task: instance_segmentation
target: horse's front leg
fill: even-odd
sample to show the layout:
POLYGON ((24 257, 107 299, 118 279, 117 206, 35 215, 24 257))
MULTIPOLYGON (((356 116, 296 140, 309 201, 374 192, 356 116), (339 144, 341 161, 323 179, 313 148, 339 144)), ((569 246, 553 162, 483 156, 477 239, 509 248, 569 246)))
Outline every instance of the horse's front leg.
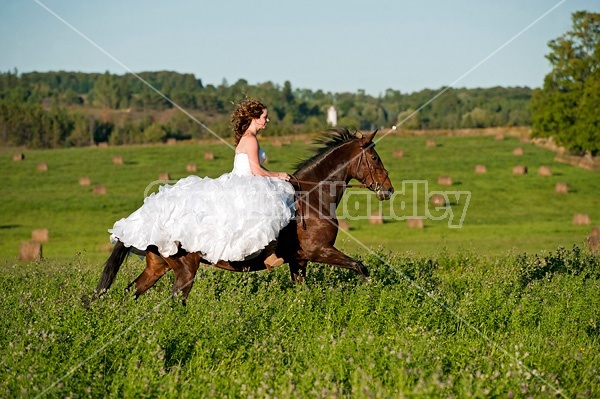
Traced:
POLYGON ((348 256, 332 246, 326 246, 312 252, 309 257, 309 261, 323 263, 353 270, 357 273, 364 279, 370 276, 366 267, 360 262, 348 256))
POLYGON ((295 259, 289 262, 290 274, 291 278, 294 283, 303 283, 306 278, 306 272, 307 260, 303 259, 299 260, 295 259))

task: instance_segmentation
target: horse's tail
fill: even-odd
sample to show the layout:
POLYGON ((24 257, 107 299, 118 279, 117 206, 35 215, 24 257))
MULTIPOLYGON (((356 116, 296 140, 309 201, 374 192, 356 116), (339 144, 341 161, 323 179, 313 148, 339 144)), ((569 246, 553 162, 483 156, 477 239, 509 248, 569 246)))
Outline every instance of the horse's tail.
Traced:
POLYGON ((113 282, 121 266, 129 252, 130 248, 125 246, 121 241, 117 241, 110 256, 104 265, 104 269, 99 282, 94 292, 94 296, 96 297, 101 295, 109 289, 113 282))

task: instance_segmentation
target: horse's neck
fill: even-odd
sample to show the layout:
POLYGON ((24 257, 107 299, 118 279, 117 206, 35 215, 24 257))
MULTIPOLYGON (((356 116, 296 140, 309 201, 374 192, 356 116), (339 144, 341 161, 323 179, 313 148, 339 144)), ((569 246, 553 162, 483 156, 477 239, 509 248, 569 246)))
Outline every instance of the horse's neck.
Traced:
POLYGON ((348 183, 351 178, 348 172, 349 165, 347 159, 346 161, 347 156, 343 155, 344 152, 342 148, 337 148, 332 151, 322 158, 318 160, 311 166, 298 171, 295 175, 301 180, 316 182, 343 182, 348 183))
MULTIPOLYGON (((325 157, 319 160, 309 168, 306 168, 297 172, 296 176, 298 180, 318 183, 322 183, 318 187, 312 186, 303 187, 303 191, 311 191, 319 193, 318 197, 320 201, 327 201, 331 203, 339 204, 344 192, 345 188, 344 184, 347 184, 351 178, 348 172, 349 164, 348 166, 347 156, 342 155, 342 150, 338 148, 330 153, 325 157)), ((311 198, 316 198, 317 196, 311 196, 311 198)))
POLYGON ((339 171, 333 169, 330 171, 318 170, 314 170, 301 172, 296 174, 296 176, 299 180, 317 183, 326 183, 343 182, 348 183, 349 179, 346 175, 345 170, 339 171))

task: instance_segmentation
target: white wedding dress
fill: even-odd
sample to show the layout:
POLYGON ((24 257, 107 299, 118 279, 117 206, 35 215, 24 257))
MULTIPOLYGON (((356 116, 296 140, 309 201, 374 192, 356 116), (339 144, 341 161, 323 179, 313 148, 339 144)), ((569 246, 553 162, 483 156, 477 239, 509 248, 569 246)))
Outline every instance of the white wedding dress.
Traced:
MULTIPOLYGON (((294 190, 291 184, 281 179, 252 175, 247 154, 239 153, 235 155, 233 171, 215 179, 192 176, 183 178, 173 185, 162 185, 158 191, 145 198, 143 206, 126 218, 117 221, 109 231, 113 244, 118 239, 126 246, 143 250, 152 245, 156 245, 161 255, 170 256, 177 253, 179 245, 188 252, 201 252, 204 258, 213 263, 220 260, 239 261, 259 252, 272 241, 276 239, 281 229, 287 225, 295 213, 294 190)), ((262 165, 266 157, 264 151, 259 149, 259 158, 262 165)))

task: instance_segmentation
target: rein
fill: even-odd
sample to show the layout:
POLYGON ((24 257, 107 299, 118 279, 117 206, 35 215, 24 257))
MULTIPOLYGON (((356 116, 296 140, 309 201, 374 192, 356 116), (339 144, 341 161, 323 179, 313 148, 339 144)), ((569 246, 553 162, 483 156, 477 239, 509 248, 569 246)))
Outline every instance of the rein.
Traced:
POLYGON ((337 185, 344 186, 350 188, 367 188, 367 184, 350 184, 342 182, 329 182, 323 181, 317 182, 301 180, 297 179, 295 175, 290 175, 290 177, 294 180, 292 181, 291 179, 290 183, 297 183, 300 188, 300 184, 315 185, 313 186, 320 185, 337 185))

